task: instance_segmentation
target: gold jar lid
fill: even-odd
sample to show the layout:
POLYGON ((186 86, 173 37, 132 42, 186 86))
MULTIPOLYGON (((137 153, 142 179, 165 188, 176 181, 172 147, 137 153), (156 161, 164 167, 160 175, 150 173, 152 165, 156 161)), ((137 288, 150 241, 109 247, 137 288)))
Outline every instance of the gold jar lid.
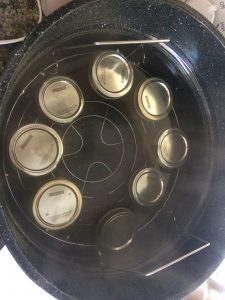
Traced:
POLYGON ((148 168, 141 170, 134 178, 132 184, 132 193, 134 198, 140 205, 148 207, 149 206, 153 205, 159 201, 162 197, 164 192, 164 183, 163 179, 161 175, 157 170, 149 168, 148 168))
POLYGON ((138 106, 140 113, 148 119, 153 120, 160 120, 168 115, 172 106, 172 98, 170 90, 168 86, 165 82, 160 79, 156 78, 150 78, 145 80, 139 89, 138 94, 138 106))
POLYGON ((33 213, 36 220, 38 224, 47 229, 56 230, 62 229, 67 227, 76 221, 79 215, 82 207, 82 197, 80 191, 76 185, 71 182, 67 180, 53 180, 43 185, 37 192, 34 198, 33 205, 33 213))
POLYGON ((111 98, 119 98, 123 96, 128 93, 132 86, 133 82, 133 69, 129 62, 121 54, 112 52, 106 52, 99 55, 96 59, 93 65, 92 70, 92 81, 95 89, 105 96, 111 98))
POLYGON ((25 173, 29 175, 36 176, 44 175, 49 173, 55 169, 60 160, 63 153, 63 145, 61 139, 54 129, 42 124, 29 124, 17 130, 11 139, 9 147, 9 152, 11 160, 15 166, 17 168, 25 173))
POLYGON ((61 123, 68 123, 72 121, 81 113, 84 103, 83 95, 78 85, 71 78, 59 76, 51 78, 44 83, 41 88, 39 94, 39 103, 42 110, 45 115, 50 119, 56 122, 61 123))

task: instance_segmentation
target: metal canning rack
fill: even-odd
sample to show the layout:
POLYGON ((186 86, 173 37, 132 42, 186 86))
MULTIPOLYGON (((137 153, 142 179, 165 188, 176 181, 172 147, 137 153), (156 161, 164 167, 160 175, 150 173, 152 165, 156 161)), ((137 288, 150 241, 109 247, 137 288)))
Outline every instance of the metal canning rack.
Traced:
MULTIPOLYGON (((23 90, 17 99, 10 113, 5 133, 12 133, 15 129, 19 129, 22 125, 27 123, 31 119, 36 122, 48 123, 48 126, 58 130, 64 144, 66 144, 67 136, 71 136, 71 131, 76 135, 79 145, 75 145, 75 151, 69 152, 65 152, 58 168, 64 168, 70 178, 81 181, 80 188, 83 198, 87 200, 93 198, 90 194, 84 195, 86 187, 94 183, 101 183, 103 178, 91 179, 91 172, 94 165, 101 165, 112 174, 108 176, 103 175, 104 180, 113 176, 116 172, 123 161, 126 143, 123 137, 123 132, 112 122, 111 118, 113 114, 120 118, 120 122, 124 122, 129 129, 131 140, 133 140, 133 151, 133 159, 130 167, 132 172, 134 170, 137 158, 138 139, 134 132, 132 124, 120 110, 119 108, 113 106, 110 102, 104 103, 101 101, 91 101, 85 100, 85 104, 89 104, 92 112, 93 106, 101 111, 100 115, 91 114, 92 118, 89 125, 93 124, 93 120, 100 125, 100 137, 106 149, 109 147, 120 146, 122 150, 122 155, 117 165, 114 166, 114 171, 107 165, 101 162, 95 161, 87 167, 87 172, 82 175, 82 171, 80 174, 75 174, 67 160, 70 156, 76 155, 84 145, 85 141, 77 128, 77 123, 89 120, 88 114, 79 116, 72 124, 66 125, 59 125, 40 115, 40 111, 34 111, 32 104, 34 100, 28 100, 26 93, 31 94, 37 83, 38 87, 47 78, 63 73, 63 64, 67 61, 83 55, 89 55, 90 49, 94 48, 95 53, 100 47, 115 46, 138 46, 127 53, 127 48, 124 55, 127 60, 135 60, 137 52, 141 52, 142 63, 145 63, 146 55, 143 45, 154 44, 159 44, 166 52, 171 50, 165 43, 170 42, 170 39, 162 40, 106 41, 97 42, 87 45, 75 46, 67 46, 56 49, 52 54, 54 62, 43 70, 36 76, 29 83, 23 90), (106 123, 113 127, 117 137, 112 144, 105 140, 104 133, 106 123), (18 122, 14 128, 10 128, 10 120, 17 111, 18 107, 22 102, 23 110, 19 117, 18 122), (60 52, 74 51, 82 49, 83 54, 77 54, 69 55, 60 59, 56 58, 60 52)), ((177 232, 178 239, 184 240, 182 246, 171 251, 171 255, 162 257, 160 262, 151 263, 139 270, 123 268, 113 268, 112 272, 128 272, 135 275, 148 277, 157 273, 201 251, 210 246, 210 243, 184 230, 178 231, 177 232)), ((8 186, 14 199, 21 210, 24 210, 24 204, 19 203, 12 184, 15 174, 10 178, 10 172, 16 173, 18 177, 16 180, 20 186, 19 189, 24 191, 27 195, 31 188, 27 188, 30 180, 18 171, 12 171, 7 161, 4 161, 5 173, 7 177, 8 186)), ((92 244, 75 242, 71 241, 69 231, 65 230, 65 234, 59 233, 54 234, 43 230, 43 233, 69 244, 84 247, 97 247, 92 244)), ((160 210, 140 227, 140 231, 144 229, 154 220, 161 210, 160 210)), ((171 189, 167 195, 168 199, 172 191, 179 175, 179 169, 174 172, 174 181, 171 189)), ((101 263, 103 273, 106 268, 108 273, 111 267, 105 267, 102 258, 102 253, 97 249, 101 263)), ((179 129, 179 119, 173 107, 172 112, 174 121, 179 129)), ((60 172, 53 170, 47 179, 53 179, 59 176, 60 172)), ((115 186, 109 194, 110 195, 119 190, 123 184, 122 181, 120 186, 115 186)), ((35 187, 39 186, 42 180, 36 177, 35 187)), ((146 129, 142 119, 140 124, 146 136, 146 129)), ((152 126, 156 130, 158 125, 153 122, 152 126)), ((31 217, 31 221, 36 228, 37 226, 31 217)), ((26 218, 30 218, 24 212, 26 218)), ((170 124, 166 122, 164 126, 170 124)), ((176 222, 176 216, 173 221, 176 222)), ((91 224, 85 224, 86 226, 91 224)))

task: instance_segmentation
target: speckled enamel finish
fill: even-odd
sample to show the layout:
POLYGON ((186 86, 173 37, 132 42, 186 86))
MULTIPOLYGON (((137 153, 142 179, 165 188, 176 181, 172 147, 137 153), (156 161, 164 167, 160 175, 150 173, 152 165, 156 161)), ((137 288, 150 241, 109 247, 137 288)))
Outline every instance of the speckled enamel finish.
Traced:
MULTIPOLYGON (((192 10, 174 0, 140 0, 114 1, 100 0, 91 2, 79 0, 73 3, 46 19, 25 41, 9 64, 6 70, 0 86, 0 99, 3 99, 1 104, 0 115, 4 112, 4 107, 8 91, 13 84, 13 79, 20 74, 24 64, 31 62, 33 57, 50 44, 68 34, 91 30, 104 30, 111 29, 119 31, 125 31, 147 35, 152 35, 158 38, 171 38, 170 46, 185 62, 196 77, 204 92, 209 107, 212 111, 211 128, 214 134, 216 149, 213 165, 213 178, 208 196, 211 200, 200 218, 202 226, 194 230, 193 234, 211 242, 211 247, 192 257, 178 264, 151 277, 145 278, 131 275, 100 279, 79 270, 68 271, 46 259, 39 252, 37 248, 27 242, 5 211, 2 199, 6 197, 3 184, 0 188, 1 197, 0 206, 0 231, 7 246, 17 261, 28 275, 38 284, 58 299, 134 299, 138 300, 147 299, 180 299, 201 284, 217 267, 224 257, 225 241, 224 237, 225 227, 225 208, 224 201, 225 197, 224 184, 225 158, 223 150, 225 146, 225 108, 224 104, 225 86, 225 44, 223 39, 206 20, 192 10)), ((5 125, 1 123, 1 129, 5 125)))

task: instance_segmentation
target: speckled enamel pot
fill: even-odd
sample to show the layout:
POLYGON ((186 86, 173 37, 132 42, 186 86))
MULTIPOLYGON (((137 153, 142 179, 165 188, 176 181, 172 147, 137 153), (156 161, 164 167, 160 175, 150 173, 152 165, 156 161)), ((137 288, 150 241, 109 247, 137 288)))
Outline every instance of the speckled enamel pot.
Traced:
MULTIPOLYGON (((127 33, 135 39, 153 36, 157 38, 170 38, 170 48, 179 58, 180 63, 184 65, 194 77, 203 96, 202 105, 206 107, 205 111, 211 146, 209 181, 207 189, 203 188, 204 207, 192 214, 196 214, 191 233, 210 243, 210 247, 187 259, 150 277, 144 277, 132 272, 121 273, 117 276, 101 276, 82 268, 82 261, 74 266, 73 261, 74 256, 79 262, 80 253, 76 249, 70 252, 70 260, 66 259, 67 254, 59 246, 53 255, 47 247, 44 252, 39 246, 39 231, 31 231, 26 219, 12 202, 7 188, 5 175, 3 171, 2 161, 3 149, 1 149, 0 165, 0 232, 5 244, 24 271, 40 286, 58 299, 162 299, 180 299, 201 284, 218 266, 225 255, 225 174, 225 157, 224 153, 225 141, 225 108, 224 104, 225 86, 225 43, 223 38, 209 23, 193 10, 175 0, 133 0, 121 1, 99 0, 93 1, 77 0, 55 13, 38 26, 26 39, 9 63, 1 82, 0 89, 0 115, 1 141, 3 137, 8 100, 21 80, 27 66, 34 64, 38 60, 38 56, 61 39, 74 35, 80 36, 84 33, 99 31, 105 32, 109 31, 127 33), (28 238, 33 234, 34 240, 28 238)), ((192 246, 187 243, 187 252, 192 246)))

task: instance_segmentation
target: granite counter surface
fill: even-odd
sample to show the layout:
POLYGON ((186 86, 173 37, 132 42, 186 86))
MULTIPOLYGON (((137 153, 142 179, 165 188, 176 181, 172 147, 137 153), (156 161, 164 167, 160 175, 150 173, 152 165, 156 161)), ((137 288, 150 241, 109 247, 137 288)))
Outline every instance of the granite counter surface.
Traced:
MULTIPOLYGON (((37 5, 35 0, 0 0, 0 40, 12 39, 17 38, 24 36, 28 33, 34 28, 37 23, 38 17, 38 10, 37 5)), ((0 77, 11 55, 12 55, 17 46, 18 48, 18 44, 14 44, 10 45, 0 45, 0 77)))

